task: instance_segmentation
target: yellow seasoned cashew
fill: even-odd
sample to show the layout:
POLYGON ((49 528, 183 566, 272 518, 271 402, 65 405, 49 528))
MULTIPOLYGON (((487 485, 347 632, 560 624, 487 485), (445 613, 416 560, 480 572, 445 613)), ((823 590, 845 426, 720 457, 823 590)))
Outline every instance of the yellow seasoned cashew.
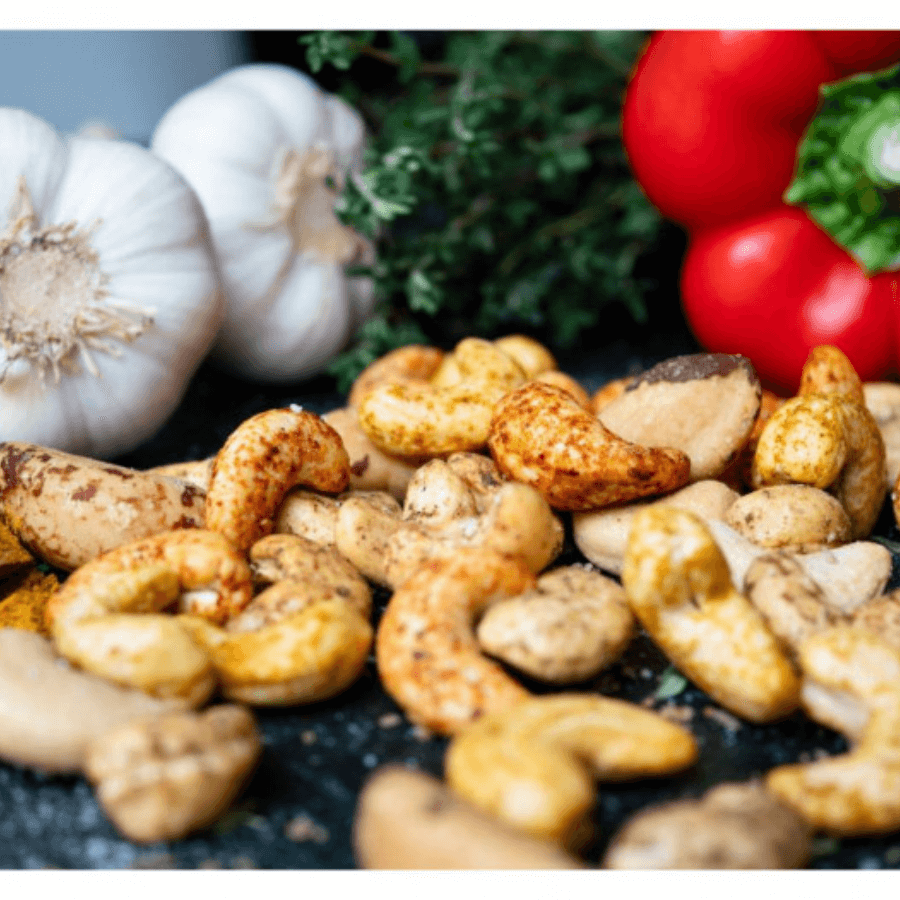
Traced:
POLYGON ((292 407, 264 411, 244 421, 233 431, 215 457, 207 492, 205 524, 208 529, 223 534, 240 550, 245 551, 259 538, 273 531, 278 508, 288 491, 298 483, 329 493, 338 493, 346 488, 350 477, 349 458, 339 435, 317 415, 292 407))
POLYGON ((697 759, 698 747, 690 732, 656 713, 619 699, 572 693, 529 698, 507 708, 490 713, 453 737, 445 757, 446 782, 463 798, 534 837, 553 840, 567 846, 577 845, 585 836, 585 818, 595 801, 594 780, 619 781, 668 774, 688 767, 697 759))
POLYGON ((505 396, 495 407, 488 440, 490 452, 501 472, 508 477, 536 488, 554 508, 564 510, 586 510, 675 490, 688 482, 691 462, 683 452, 674 449, 644 447, 624 441, 610 431, 565 391, 555 386, 532 381, 505 396))
POLYGON ((182 609, 218 622, 243 609, 253 596, 249 565, 221 535, 199 529, 170 531, 109 551, 73 572, 47 604, 46 614, 48 627, 59 652, 80 667, 118 683, 160 697, 178 697, 197 705, 208 697, 216 683, 208 655, 197 647, 176 617, 164 611, 178 604, 182 609))
POLYGON ((629 644, 635 632, 635 621, 621 584, 581 565, 571 565, 552 570, 539 577, 534 590, 491 606, 478 624, 476 635, 481 646, 486 652, 532 677, 545 682, 562 685, 583 681, 595 675, 618 659, 629 644))
POLYGON ((695 514, 669 506, 648 506, 634 517, 623 565, 622 580, 631 607, 653 640, 661 647, 677 669, 723 706, 740 716, 756 723, 783 717, 798 707, 800 679, 778 641, 766 626, 761 613, 732 584, 728 564, 703 521, 695 514))
POLYGON ((772 415, 761 431, 753 460, 751 479, 754 487, 799 483, 830 491, 841 503, 850 518, 853 538, 864 538, 870 534, 879 515, 887 492, 886 454, 884 441, 875 418, 865 405, 861 392, 834 390, 828 392, 803 394, 785 401, 772 415))
POLYGON ((529 695, 526 690, 480 652, 473 629, 474 621, 492 602, 521 593, 534 586, 534 576, 523 564, 488 550, 463 548, 452 557, 428 560, 395 591, 388 603, 377 630, 375 646, 378 672, 385 690, 404 709, 411 720, 440 733, 454 733, 490 710, 503 708, 529 695))
POLYGON ((862 401, 864 397, 862 381, 848 357, 835 345, 819 345, 812 348, 804 364, 798 389, 798 395, 833 393, 851 395, 862 401))
POLYGON ((358 407, 361 398, 375 386, 388 381, 428 382, 437 370, 445 355, 443 351, 433 346, 413 344, 398 348, 387 353, 371 363, 359 374, 351 387, 348 397, 348 405, 353 408, 358 407))
POLYGON ((875 634, 852 626, 840 625, 811 637, 800 647, 799 655, 804 677, 801 699, 804 709, 815 720, 844 734, 852 745, 848 753, 811 763, 780 766, 769 772, 765 782, 769 790, 818 829, 841 835, 861 835, 893 832, 900 826, 900 651, 875 634))
POLYGON ((270 584, 221 628, 195 618, 180 617, 181 623, 210 656, 225 697, 255 705, 279 705, 314 702, 337 694, 359 677, 372 642, 373 631, 369 622, 371 594, 367 584, 350 564, 337 553, 294 535, 269 535, 254 544, 249 554, 257 584, 270 584))
POLYGON ((494 404, 506 393, 524 382, 526 376, 519 364, 488 341, 477 338, 465 338, 453 351, 454 363, 459 370, 460 380, 447 386, 404 380, 387 381, 376 385, 361 397, 358 404, 359 423, 371 441, 385 453, 402 456, 425 457, 446 456, 453 452, 478 450, 484 446, 487 439, 494 404))

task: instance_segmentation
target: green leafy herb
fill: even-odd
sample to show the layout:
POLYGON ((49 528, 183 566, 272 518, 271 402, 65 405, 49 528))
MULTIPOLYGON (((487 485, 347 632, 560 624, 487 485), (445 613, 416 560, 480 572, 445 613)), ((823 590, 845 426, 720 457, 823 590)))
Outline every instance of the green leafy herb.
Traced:
POLYGON ((663 671, 660 677, 660 681, 654 694, 654 699, 659 700, 664 700, 671 699, 682 693, 689 683, 686 678, 671 665, 663 671))
POLYGON ((639 323, 648 317, 643 295, 650 284, 635 274, 636 263, 657 237, 661 219, 632 180, 622 149, 619 122, 623 89, 646 35, 635 31, 536 32, 490 31, 424 35, 413 33, 312 32, 299 37, 309 69, 316 74, 331 66, 339 72, 338 92, 365 114, 371 135, 361 176, 348 179, 337 209, 343 220, 376 242, 378 262, 365 272, 374 279, 378 303, 375 315, 331 369, 343 390, 364 363, 412 339, 448 347, 465 335, 493 336, 515 330, 534 334, 556 349, 566 349, 600 321, 605 304, 620 303, 639 323), (360 66, 373 67, 383 70, 381 79, 355 78, 360 66))

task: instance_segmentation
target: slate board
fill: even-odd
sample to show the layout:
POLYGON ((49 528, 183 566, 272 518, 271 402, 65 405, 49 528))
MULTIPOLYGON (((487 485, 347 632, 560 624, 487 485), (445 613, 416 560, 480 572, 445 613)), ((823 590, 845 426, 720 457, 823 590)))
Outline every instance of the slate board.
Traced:
MULTIPOLYGON (((359 790, 372 771, 386 763, 402 763, 441 776, 446 739, 422 735, 381 690, 371 658, 363 676, 350 690, 331 701, 313 706, 256 711, 266 744, 260 766, 236 806, 217 826, 181 841, 140 846, 121 838, 100 810, 87 783, 79 777, 50 777, 0 763, 0 869, 256 868, 341 870, 355 868, 350 829, 359 790)), ((701 793, 718 782, 758 777, 774 766, 846 749, 843 738, 798 713, 778 723, 761 726, 741 724, 726 715, 700 690, 689 686, 671 702, 687 709, 701 751, 697 765, 677 777, 628 784, 600 785, 594 818, 598 838, 584 851, 587 861, 597 863, 614 831, 632 814, 648 804, 701 793)), ((139 468, 212 455, 238 423, 263 409, 295 403, 320 413, 343 404, 327 377, 278 388, 240 381, 206 363, 196 374, 178 411, 156 438, 116 461, 139 468)), ((664 358, 699 349, 677 321, 653 332, 621 337, 567 355, 561 365, 591 392, 611 378, 635 373, 664 358)), ((639 702, 655 693, 668 662, 645 635, 637 637, 619 663, 580 688, 639 702)), ((880 838, 817 842, 811 869, 900 868, 900 832, 880 838)), ((875 532, 894 541, 899 537, 887 504, 875 532)), ((570 538, 560 565, 581 559, 570 538)), ((380 591, 376 596, 376 622, 388 597, 380 591)), ((900 560, 896 559, 890 587, 900 585, 900 560)))

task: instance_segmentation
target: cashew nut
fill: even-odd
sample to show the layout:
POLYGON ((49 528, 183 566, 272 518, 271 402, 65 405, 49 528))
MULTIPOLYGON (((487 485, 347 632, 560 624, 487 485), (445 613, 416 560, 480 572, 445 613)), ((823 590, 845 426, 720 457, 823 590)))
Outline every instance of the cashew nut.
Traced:
POLYGON ((173 478, 193 485, 205 493, 208 487, 214 456, 203 460, 165 464, 146 469, 145 473, 173 478))
POLYGON ((323 414, 322 420, 335 429, 342 439, 350 460, 349 490, 354 491, 385 491, 402 503, 410 479, 423 460, 388 455, 375 446, 361 428, 356 409, 349 406, 323 414))
POLYGON ((779 484, 752 491, 736 499, 729 507, 724 516, 725 523, 760 547, 785 550, 797 553, 809 553, 846 544, 853 540, 853 528, 844 507, 835 497, 818 488, 803 484, 779 484))
POLYGON ((861 538, 870 534, 883 505, 887 490, 884 442, 875 419, 862 402, 852 394, 822 393, 799 396, 785 401, 767 422, 760 435, 753 462, 752 479, 754 487, 793 483, 805 484, 833 493, 845 509, 852 525, 852 537, 861 538))
POLYGON ((445 355, 442 350, 432 346, 412 344, 398 348, 385 354, 371 363, 359 374, 351 387, 348 397, 348 405, 353 408, 358 408, 361 398, 374 387, 382 383, 399 380, 415 382, 427 382, 433 377, 445 355))
POLYGON ((375 641, 377 667, 384 689, 404 709, 411 720, 443 734, 456 732, 490 710, 501 709, 529 695, 527 691, 481 653, 473 629, 474 620, 493 602, 522 593, 534 586, 534 575, 520 562, 483 549, 462 548, 451 557, 428 560, 392 594, 380 622, 375 641))
POLYGON ((0 758, 15 764, 54 773, 72 773, 81 769, 85 748, 90 740, 116 726, 136 719, 185 708, 185 700, 163 700, 153 698, 141 691, 125 689, 97 676, 72 668, 54 650, 48 639, 24 630, 0 629, 0 758))
POLYGON ((148 842, 177 840, 216 821, 236 797, 254 768, 262 750, 262 740, 250 711, 238 706, 220 704, 200 713, 189 712, 173 713, 120 726, 94 739, 85 752, 85 774, 95 786, 98 801, 119 831, 132 841, 148 842))
POLYGON ((819 830, 852 836, 890 832, 900 827, 900 652, 875 634, 853 626, 841 625, 810 637, 800 648, 799 655, 804 677, 801 699, 804 709, 814 720, 843 733, 852 746, 848 753, 810 763, 781 766, 767 773, 766 787, 819 830))
POLYGON ((515 334, 501 337, 493 341, 494 346, 508 355, 520 365, 527 378, 531 379, 539 377, 543 374, 557 370, 557 361, 549 350, 541 343, 525 335, 515 334))
POLYGON ((798 389, 798 396, 813 394, 833 393, 850 395, 861 401, 864 399, 862 382, 849 358, 835 345, 819 345, 812 348, 804 364, 798 389))
POLYGON ((697 515, 673 507, 651 507, 641 510, 634 518, 623 567, 622 582, 633 610, 651 637, 672 661, 676 668, 727 709, 752 722, 763 722, 785 716, 798 706, 800 679, 773 634, 769 631, 760 612, 732 584, 728 564, 707 527, 697 515))
POLYGON ((478 623, 476 635, 483 650, 507 664, 538 680, 562 685, 586 680, 616 661, 624 651, 635 633, 635 621, 622 588, 617 582, 579 564, 553 570, 539 577, 534 590, 492 605, 478 623))
POLYGON ((669 774, 692 765, 698 756, 697 743, 689 731, 655 713, 625 701, 593 695, 572 693, 529 698, 503 709, 488 714, 456 735, 449 744, 445 758, 445 773, 449 786, 468 801, 534 837, 556 841, 564 846, 575 847, 586 837, 586 815, 596 800, 594 780, 620 781, 669 774))
POLYGON ((203 526, 204 496, 202 491, 188 483, 26 443, 6 442, 0 445, 0 499, 3 517, 22 543, 38 557, 61 569, 72 570, 106 551, 165 530, 203 526))
POLYGON ((121 684, 161 697, 183 697, 195 706, 207 698, 216 684, 208 655, 196 645, 175 616, 162 612, 178 601, 182 609, 218 622, 243 609, 252 597, 251 569, 223 536, 200 529, 165 532, 108 552, 73 572, 47 604, 47 622, 58 651, 79 666, 121 684))
POLYGON ((361 397, 358 406, 360 425, 372 442, 386 453, 399 456, 426 457, 446 456, 453 452, 477 450, 485 446, 494 405, 503 395, 525 381, 525 373, 514 360, 487 341, 476 338, 466 338, 453 350, 453 358, 460 374, 459 382, 444 386, 428 383, 397 380, 378 384, 361 397))
POLYGON ((664 497, 601 509, 573 513, 572 518, 574 540, 579 549, 590 562, 607 572, 620 575, 629 533, 634 515, 641 509, 650 504, 669 505, 694 512, 708 522, 712 520, 723 520, 728 509, 738 498, 738 493, 718 480, 710 479, 694 482, 664 497))
POLYGON ((802 818, 779 802, 758 783, 736 784, 721 784, 709 791, 700 799, 679 800, 642 810, 622 827, 614 837, 604 857, 603 868, 624 870, 717 869, 792 869, 804 867, 812 853, 812 830, 802 818))
POLYGON ((591 397, 578 381, 572 377, 558 370, 549 370, 536 375, 534 380, 564 389, 583 409, 593 411, 591 397))
POLYGON ((428 774, 391 765, 381 768, 372 775, 360 792, 354 820, 353 843, 356 860, 362 868, 383 870, 432 869, 494 870, 509 869, 581 869, 583 865, 555 844, 528 837, 458 797, 439 780, 428 774))
POLYGON ((609 403, 597 415, 603 425, 625 440, 644 446, 677 448, 691 459, 691 481, 716 477, 728 467, 748 440, 760 407, 761 388, 756 372, 746 358, 734 355, 701 353, 673 357, 657 364, 631 381, 619 397, 609 403))
POLYGON ((684 453, 676 449, 643 447, 623 440, 609 430, 562 389, 533 381, 509 393, 496 404, 490 428, 488 447, 500 471, 508 477, 536 488, 554 508, 564 510, 586 510, 675 490, 687 483, 691 463, 684 453))
POLYGON ((893 382, 868 382, 863 384, 864 403, 873 415, 879 427, 885 444, 888 485, 894 486, 900 476, 900 384, 893 382))
POLYGON ((227 537, 240 551, 245 551, 259 538, 273 531, 278 508, 288 491, 299 483, 328 493, 338 493, 346 488, 350 477, 349 458, 338 433, 315 414, 292 408, 266 410, 244 421, 233 431, 217 454, 213 463, 206 503, 206 527, 227 537))
POLYGON ((480 547, 522 560, 534 572, 540 571, 560 553, 564 536, 562 524, 539 493, 526 485, 503 481, 490 459, 469 454, 454 454, 447 461, 435 459, 421 467, 410 482, 401 515, 348 498, 339 509, 335 531, 335 547, 367 578, 379 584, 396 587, 426 559, 454 554, 461 547, 480 547))

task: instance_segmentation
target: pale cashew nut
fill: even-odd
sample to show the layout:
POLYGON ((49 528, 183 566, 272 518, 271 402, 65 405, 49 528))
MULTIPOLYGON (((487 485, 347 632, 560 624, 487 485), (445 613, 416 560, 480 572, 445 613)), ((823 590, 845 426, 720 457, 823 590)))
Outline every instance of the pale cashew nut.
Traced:
POLYGON ((622 870, 663 870, 684 869, 707 870, 796 869, 804 867, 812 855, 812 830, 804 819, 782 804, 758 782, 744 784, 728 783, 715 787, 698 799, 679 800, 642 810, 625 824, 614 837, 604 857, 603 868, 622 870))
POLYGON ((208 487, 214 456, 203 460, 164 464, 144 470, 146 474, 158 475, 176 479, 193 485, 205 493, 208 487))
POLYGON ((692 765, 698 757, 697 743, 689 731, 655 713, 628 702, 600 696, 574 693, 529 698, 502 710, 490 713, 452 738, 445 757, 445 772, 448 785, 468 801, 534 837, 556 841, 565 846, 577 846, 586 836, 586 816, 596 800, 594 780, 621 781, 670 774, 692 765))
POLYGON ((31 632, 9 628, 0 630, 0 759, 18 765, 53 773, 74 773, 81 769, 85 749, 92 738, 128 721, 184 708, 187 702, 178 699, 159 700, 141 691, 125 689, 97 676, 71 667, 54 651, 51 641, 31 632))
POLYGON ((814 720, 843 733, 852 746, 847 753, 810 763, 780 766, 767 773, 766 788, 817 828, 834 834, 854 836, 892 832, 900 826, 900 651, 869 631, 843 624, 811 637, 800 647, 799 655, 804 677, 801 699, 804 709, 814 720))
POLYGON ((250 711, 235 705, 217 705, 201 713, 173 713, 120 726, 92 740, 85 753, 85 773, 95 787, 98 800, 119 831, 131 841, 148 842, 177 840, 216 821, 228 808, 254 769, 262 750, 262 740, 250 711))
POLYGON ((384 382, 400 380, 415 382, 427 382, 433 377, 445 355, 443 351, 433 346, 413 344, 397 348, 385 354, 371 363, 359 374, 351 387, 348 397, 348 405, 353 408, 357 408, 362 397, 374 387, 384 382))
POLYGON ((379 625, 375 643, 377 668, 384 688, 414 722, 444 734, 456 732, 490 710, 501 709, 528 696, 528 692, 503 671, 500 665, 490 661, 480 652, 472 624, 492 602, 522 593, 534 586, 534 575, 521 563, 487 550, 463 548, 451 557, 427 560, 391 597, 379 625))
POLYGON ((623 560, 633 517, 641 509, 650 504, 670 505, 694 512, 708 522, 712 520, 724 520, 726 512, 739 496, 735 490, 718 480, 710 479, 694 482, 664 497, 601 509, 576 512, 572 514, 573 536, 578 548, 590 562, 607 572, 617 575, 621 573, 623 560))
POLYGON ((845 509, 852 525, 854 539, 869 536, 880 512, 887 493, 885 444, 876 421, 864 404, 852 394, 820 393, 795 397, 785 401, 771 417, 760 434, 753 462, 752 481, 755 488, 780 484, 800 483, 826 490, 835 495, 845 509))
POLYGON ((508 355, 520 365, 527 378, 536 378, 548 372, 558 370, 557 362, 550 350, 538 341, 525 335, 519 334, 513 334, 498 338, 493 341, 494 346, 508 355))
POLYGON ((674 508, 649 506, 634 517, 622 573, 622 582, 633 610, 649 634, 682 673, 727 709, 752 722, 764 722, 785 716, 797 707, 801 681, 780 645, 766 625, 761 613, 733 586, 727 562, 703 521, 692 513, 674 508))
POLYGON ((798 560, 790 554, 780 551, 759 556, 748 568, 744 584, 745 595, 762 614, 769 628, 796 663, 797 648, 810 636, 847 620, 847 615, 829 605, 827 596, 821 586, 813 580, 798 560))
MULTIPOLYGON (((284 534, 273 534, 259 540, 250 548, 249 559, 254 581, 257 585, 275 585, 286 580, 299 581, 309 585, 314 585, 323 593, 331 594, 346 601, 367 619, 371 613, 372 605, 371 588, 353 565, 335 550, 322 547, 311 541, 296 535, 284 534)), ((260 594, 237 617, 246 617, 251 607, 258 603, 260 594)), ((228 623, 231 628, 236 620, 232 616, 228 623)))
POLYGON ((402 503, 409 481, 423 460, 388 455, 375 446, 361 428, 356 409, 349 406, 323 414, 322 420, 335 429, 342 439, 350 460, 349 490, 358 491, 385 491, 402 503))
POLYGON ((486 444, 494 404, 505 394, 527 380, 524 372, 514 360, 487 341, 476 338, 466 338, 453 350, 453 359, 460 372, 460 382, 446 386, 397 380, 376 385, 360 399, 358 407, 360 425, 373 443, 388 454, 417 457, 446 456, 453 452, 479 450, 486 444))
POLYGON ((364 785, 358 800, 354 819, 353 844, 357 864, 366 869, 382 870, 433 869, 448 870, 457 869, 468 870, 583 869, 583 865, 555 844, 533 839, 459 798, 438 779, 426 773, 390 765, 377 770, 364 785))
POLYGON ((553 508, 564 510, 586 510, 675 490, 688 482, 691 462, 684 453, 676 449, 643 447, 623 440, 609 430, 562 389, 533 381, 509 393, 496 404, 488 438, 488 447, 499 469, 505 476, 536 488, 553 508))
POLYGON ((850 623, 856 627, 868 630, 878 635, 885 641, 900 651, 900 592, 895 590, 889 593, 875 598, 861 604, 850 614, 850 623))
POLYGON ((893 382, 865 382, 863 386, 864 402, 873 415, 879 427, 885 444, 886 454, 887 478, 889 486, 895 486, 900 474, 900 384, 893 382))
POLYGON ((111 549, 169 529, 201 527, 204 521, 204 493, 195 486, 182 481, 26 443, 6 442, 0 445, 0 500, 3 518, 22 543, 37 556, 54 566, 70 571, 111 549))
POLYGON ((264 411, 244 421, 233 431, 215 457, 207 494, 205 523, 208 529, 223 534, 240 550, 245 551, 259 538, 273 531, 278 507, 291 487, 301 484, 329 493, 339 493, 346 488, 350 477, 349 458, 338 433, 315 414, 290 407, 264 411))
POLYGON ((847 544, 853 540, 853 527, 844 506, 832 495, 818 488, 804 484, 779 484, 757 489, 737 498, 724 515, 723 521, 745 537, 760 547, 785 550, 797 553, 810 553, 847 544))
POLYGON ((553 570, 539 577, 534 590, 492 605, 478 624, 475 634, 483 650, 533 678, 553 684, 572 684, 592 677, 617 660, 625 650, 635 633, 635 621, 622 588, 617 582, 581 565, 572 565, 553 570))

